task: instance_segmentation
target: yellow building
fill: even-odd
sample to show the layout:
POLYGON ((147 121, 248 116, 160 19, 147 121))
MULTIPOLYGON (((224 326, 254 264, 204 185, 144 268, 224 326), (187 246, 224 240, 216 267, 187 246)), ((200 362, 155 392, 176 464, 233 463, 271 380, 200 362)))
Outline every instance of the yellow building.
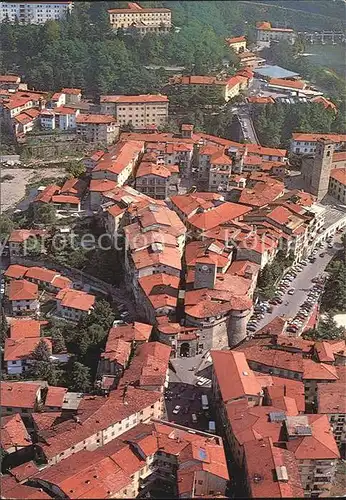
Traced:
POLYGON ((245 36, 240 36, 238 37, 228 38, 227 37, 226 42, 231 49, 232 49, 237 53, 242 52, 246 50, 246 40, 245 36))
POLYGON ((143 8, 136 3, 128 3, 128 8, 122 9, 112 9, 108 10, 110 23, 113 29, 119 29, 136 28, 142 34, 149 32, 159 33, 162 32, 168 32, 171 28, 172 25, 171 20, 171 13, 170 9, 164 8, 143 8))
POLYGON ((131 123, 135 129, 145 129, 149 126, 161 127, 166 123, 168 116, 168 96, 159 94, 157 95, 137 95, 133 96, 117 95, 101 96, 100 100, 101 110, 101 114, 110 114, 116 117, 117 122, 121 125, 125 125, 131 123))

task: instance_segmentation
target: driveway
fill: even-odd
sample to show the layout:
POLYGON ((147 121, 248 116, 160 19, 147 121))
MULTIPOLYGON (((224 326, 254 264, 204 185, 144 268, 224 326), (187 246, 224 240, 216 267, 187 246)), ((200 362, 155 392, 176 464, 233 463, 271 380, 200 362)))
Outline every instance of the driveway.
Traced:
POLYGON ((265 316, 258 324, 258 330, 262 328, 276 317, 279 316, 284 316, 293 319, 299 310, 301 305, 305 300, 310 289, 314 284, 310 281, 323 272, 334 255, 340 248, 340 244, 335 244, 333 249, 329 249, 325 247, 321 248, 314 263, 309 263, 297 276, 292 282, 292 286, 289 288, 295 288, 295 292, 294 295, 288 295, 287 293, 282 297, 283 303, 273 307, 273 312, 265 315, 265 316), (325 253, 325 257, 320 257, 321 252, 325 253))

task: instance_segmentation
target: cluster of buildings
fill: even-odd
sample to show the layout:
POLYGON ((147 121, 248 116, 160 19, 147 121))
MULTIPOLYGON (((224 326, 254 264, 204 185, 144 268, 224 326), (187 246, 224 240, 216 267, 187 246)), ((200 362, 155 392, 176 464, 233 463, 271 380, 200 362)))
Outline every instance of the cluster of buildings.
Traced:
MULTIPOLYGON (((52 387, 43 382, 4 382, 1 386, 1 445, 8 474, 2 476, 2 498, 11 498, 75 498, 95 496, 105 498, 132 498, 144 495, 157 484, 171 489, 175 497, 224 496, 230 480, 222 439, 217 436, 193 430, 162 420, 166 416, 163 392, 168 383, 168 368, 171 347, 159 342, 148 342, 153 325, 136 322, 130 325, 116 322, 109 332, 105 348, 99 360, 97 390, 93 395, 70 392, 65 387, 52 387)), ((11 339, 30 330, 32 335, 39 333, 40 322, 21 318, 10 323, 11 339)))
POLYGON ((224 79, 219 79, 213 76, 202 76, 196 75, 186 76, 182 75, 182 76, 177 75, 170 78, 168 87, 185 90, 191 88, 207 92, 209 91, 211 95, 217 95, 226 102, 239 95, 241 91, 247 89, 252 82, 253 74, 246 61, 243 66, 234 76, 224 79))
POLYGON ((104 146, 113 144, 119 136, 120 127, 131 126, 133 130, 143 132, 154 132, 167 123, 169 102, 167 95, 105 95, 100 97, 100 103, 96 106, 82 99, 82 90, 75 88, 64 88, 50 96, 47 92, 28 90, 27 86, 18 75, 0 75, 0 115, 8 131, 18 140, 24 137, 30 131, 55 131, 61 134, 73 134, 87 143, 92 143, 104 146))
MULTIPOLYGON (((13 316, 40 316, 40 303, 41 295, 40 290, 44 290, 50 293, 55 302, 55 314, 70 321, 77 322, 84 316, 89 315, 94 306, 96 299, 94 295, 73 288, 73 281, 53 270, 38 266, 28 267, 18 264, 11 264, 4 273, 4 277, 8 280, 7 294, 9 305, 9 309, 13 316)), ((24 255, 21 249, 17 246, 17 252, 12 255, 14 262, 18 256, 24 255)), ((13 232, 10 237, 11 240, 16 239, 16 244, 22 235, 13 232)), ((24 243, 31 235, 24 234, 22 239, 24 243)))
POLYGON ((284 335, 285 320, 276 318, 251 339, 231 351, 212 350, 212 388, 219 424, 225 431, 226 439, 236 463, 244 472, 246 489, 250 497, 309 497, 313 498, 329 496, 334 480, 341 447, 345 445, 346 419, 346 396, 344 391, 345 375, 345 341, 309 341, 284 335))
POLYGON ((13 75, 2 75, 0 79, 0 115, 8 131, 13 134, 16 139, 20 139, 33 130, 54 130, 62 133, 70 132, 85 141, 102 145, 113 144, 119 133, 119 125, 114 116, 89 112, 89 107, 85 108, 85 103, 81 100, 82 93, 81 89, 65 88, 49 97, 48 93, 28 90, 26 84, 21 83, 20 77, 13 75))

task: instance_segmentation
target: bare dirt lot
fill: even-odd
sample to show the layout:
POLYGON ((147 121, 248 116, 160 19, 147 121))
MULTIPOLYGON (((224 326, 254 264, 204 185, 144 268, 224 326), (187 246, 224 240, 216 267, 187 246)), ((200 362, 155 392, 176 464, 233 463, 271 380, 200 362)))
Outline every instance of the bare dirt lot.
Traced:
POLYGON ((2 180, 0 184, 0 196, 1 212, 14 207, 18 202, 24 198, 27 184, 47 178, 54 177, 57 179, 63 177, 67 173, 62 169, 31 169, 7 168, 1 167, 1 176, 2 178, 7 175, 13 176, 13 179, 9 180, 2 180))

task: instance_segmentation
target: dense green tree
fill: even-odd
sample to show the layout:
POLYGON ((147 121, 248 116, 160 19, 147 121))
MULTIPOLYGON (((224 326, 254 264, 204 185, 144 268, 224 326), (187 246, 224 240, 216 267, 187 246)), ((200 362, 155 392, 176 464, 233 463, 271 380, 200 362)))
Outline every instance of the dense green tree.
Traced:
POLYGON ((82 162, 76 162, 71 162, 71 164, 67 167, 66 168, 66 172, 72 176, 77 178, 80 177, 85 174, 86 171, 85 166, 82 162))
POLYGON ((51 353, 46 341, 42 338, 41 338, 31 355, 31 358, 36 361, 40 361, 47 362, 51 359, 50 358, 51 353))
POLYGON ((88 367, 77 361, 74 361, 69 371, 69 375, 68 386, 69 390, 77 392, 87 392, 90 390, 91 386, 90 369, 88 367))
POLYGON ((335 261, 331 267, 329 276, 325 284, 324 293, 323 291, 321 306, 324 311, 329 311, 333 310, 336 311, 345 312, 346 308, 346 266, 345 261, 341 260, 339 261, 335 261))
POLYGON ((45 204, 40 205, 42 206, 37 207, 35 211, 34 212, 34 220, 36 223, 40 223, 46 225, 50 225, 55 223, 56 221, 56 210, 53 204, 49 203, 45 204))
POLYGON ((2 308, 1 307, 0 316, 0 345, 3 346, 6 338, 8 337, 8 329, 9 327, 6 318, 6 316, 2 308))
POLYGON ((303 333, 303 338, 310 339, 318 341, 327 340, 336 340, 345 338, 345 332, 344 328, 338 327, 336 323, 333 319, 331 315, 327 315, 327 317, 321 320, 318 325, 317 328, 311 329, 303 333))
POLYGON ((66 350, 66 346, 64 337, 61 331, 58 327, 53 327, 50 331, 51 338, 52 342, 52 348, 54 353, 58 353, 65 352, 66 350))
POLYGON ((4 214, 0 214, 0 240, 1 242, 5 240, 9 235, 14 228, 14 224, 12 219, 6 215, 4 214))

